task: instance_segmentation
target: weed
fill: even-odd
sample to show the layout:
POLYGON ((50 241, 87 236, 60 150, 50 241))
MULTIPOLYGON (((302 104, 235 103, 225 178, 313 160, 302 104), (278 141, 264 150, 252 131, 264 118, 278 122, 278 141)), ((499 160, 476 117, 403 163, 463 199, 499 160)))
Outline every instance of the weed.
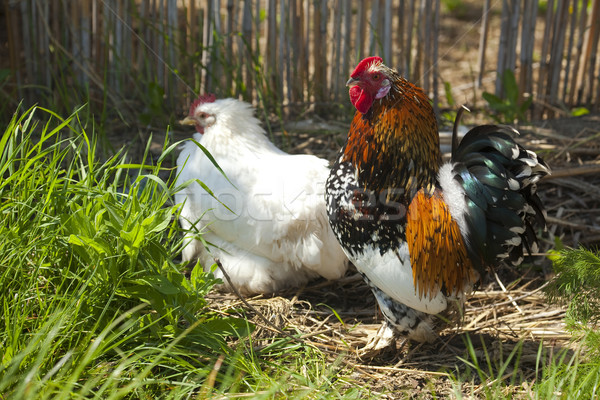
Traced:
POLYGON ((532 104, 532 96, 521 102, 520 98, 519 89, 513 71, 506 69, 502 75, 502 82, 504 93, 504 98, 501 98, 492 93, 486 92, 482 94, 492 112, 490 116, 499 123, 513 124, 516 120, 521 121, 526 121, 526 112, 532 104))
POLYGON ((128 164, 123 150, 101 163, 96 153, 97 137, 86 132, 82 109, 65 119, 47 109, 34 108, 15 113, 0 139, 0 264, 0 308, 0 398, 23 399, 120 398, 168 398, 247 397, 250 392, 256 398, 359 398, 365 390, 358 388, 342 371, 341 362, 331 363, 328 356, 309 344, 276 337, 256 345, 250 334, 255 327, 247 319, 213 312, 205 298, 217 280, 197 263, 190 271, 177 262, 183 243, 183 234, 178 226, 179 206, 171 202, 172 195, 189 183, 176 187, 157 178, 163 162, 179 143, 166 143, 156 165, 128 164))
MULTIPOLYGON (((197 264, 187 280, 176 261, 182 242, 177 222, 179 208, 169 200, 176 189, 155 176, 162 166, 129 165, 124 163, 124 154, 118 153, 102 164, 95 159, 96 138, 88 136, 75 115, 63 120, 48 109, 34 108, 22 114, 15 114, 0 141, 0 195, 3 218, 0 228, 0 260, 4 268, 0 280, 0 300, 3 310, 0 332, 2 355, 0 393, 11 393, 11 398, 64 397, 76 391, 82 398, 104 385, 116 393, 137 380, 136 387, 165 385, 142 383, 150 371, 158 382, 173 374, 173 365, 180 367, 184 359, 209 360, 212 353, 230 353, 225 337, 246 337, 251 329, 243 319, 217 317, 206 309, 205 295, 217 281, 197 264), (45 123, 36 123, 41 113, 50 116, 45 123), (130 179, 127 170, 137 171, 137 177, 130 179)), ((200 376, 207 363, 203 361, 191 364, 200 376)))

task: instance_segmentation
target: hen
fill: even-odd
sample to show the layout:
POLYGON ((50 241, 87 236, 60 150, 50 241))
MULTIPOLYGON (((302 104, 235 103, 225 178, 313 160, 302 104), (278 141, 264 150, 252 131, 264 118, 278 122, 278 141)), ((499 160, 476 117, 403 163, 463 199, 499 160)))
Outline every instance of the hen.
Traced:
MULTIPOLYGON (((188 243, 182 253, 183 260, 188 261, 197 257, 205 268, 213 266, 215 257, 219 259, 236 287, 244 294, 267 293, 302 284, 319 276, 329 279, 339 278, 346 272, 347 260, 328 223, 324 197, 324 185, 329 173, 328 162, 315 156, 286 154, 269 141, 254 114, 252 106, 236 99, 215 99, 214 95, 200 96, 191 106, 189 114, 181 123, 196 126, 195 141, 210 153, 223 172, 219 171, 202 148, 192 141, 186 142, 177 160, 178 170, 177 185, 192 180, 199 180, 212 192, 212 196, 196 181, 174 196, 177 203, 183 203, 180 223, 190 232, 187 236, 188 243), (199 237, 193 232, 203 232, 199 237)), ((222 272, 218 269, 214 274, 221 278, 222 272)))
POLYGON ((454 144, 451 161, 442 164, 436 118, 426 94, 383 63, 380 57, 369 57, 359 63, 348 81, 350 100, 357 110, 344 145, 326 183, 327 210, 332 228, 347 255, 370 286, 385 318, 383 325, 362 351, 366 354, 375 354, 393 343, 398 335, 420 342, 435 340, 444 320, 457 315, 463 304, 465 296, 487 267, 504 262, 520 263, 525 253, 536 249, 535 226, 545 227, 545 217, 540 200, 536 193, 536 182, 550 171, 548 166, 534 153, 521 147, 511 138, 517 131, 507 126, 485 125, 472 128, 458 145, 454 144))

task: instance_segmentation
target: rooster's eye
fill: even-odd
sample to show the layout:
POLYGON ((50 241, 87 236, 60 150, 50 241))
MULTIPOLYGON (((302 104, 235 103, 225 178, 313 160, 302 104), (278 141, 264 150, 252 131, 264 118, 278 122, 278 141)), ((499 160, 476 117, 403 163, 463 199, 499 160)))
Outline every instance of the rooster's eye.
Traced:
POLYGON ((381 74, 376 74, 378 73, 374 74, 373 73, 372 78, 375 80, 379 80, 381 76, 379 75, 381 74))

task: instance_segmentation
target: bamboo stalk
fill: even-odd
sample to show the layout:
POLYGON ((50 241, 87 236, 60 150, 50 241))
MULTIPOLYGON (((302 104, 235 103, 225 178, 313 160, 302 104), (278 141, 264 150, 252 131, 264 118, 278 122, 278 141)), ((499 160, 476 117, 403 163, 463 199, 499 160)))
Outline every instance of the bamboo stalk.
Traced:
POLYGON ((300 43, 301 37, 299 37, 301 28, 299 27, 298 4, 298 0, 290 0, 289 6, 290 16, 290 27, 291 33, 290 38, 291 44, 290 70, 291 71, 290 78, 291 87, 289 89, 291 93, 290 99, 293 104, 301 101, 301 88, 300 75, 298 65, 299 56, 301 44, 300 43))
POLYGON ((243 8, 242 29, 242 33, 244 49, 244 56, 245 72, 244 81, 246 89, 243 94, 243 98, 247 101, 252 101, 252 95, 254 87, 253 82, 253 66, 252 51, 253 35, 252 24, 253 26, 252 17, 252 4, 251 0, 244 0, 243 8))
POLYGON ((291 45, 292 39, 292 33, 291 9, 291 5, 288 1, 288 5, 285 9, 285 30, 286 34, 285 39, 285 45, 284 49, 285 53, 285 88, 286 96, 288 104, 292 103, 292 94, 291 90, 292 86, 292 69, 291 65, 292 61, 291 45))
MULTIPOLYGON (((166 59, 166 54, 167 50, 164 36, 166 33, 166 2, 169 0, 159 0, 158 5, 155 22, 157 28, 153 33, 156 44, 157 42, 158 55, 154 63, 152 64, 155 74, 158 78, 159 85, 164 88, 167 84, 167 78, 165 72, 164 60, 166 59)), ((121 0, 117 0, 118 3, 121 0)))
POLYGON ((356 45, 357 53, 357 61, 365 57, 365 53, 366 31, 367 25, 366 20, 367 22, 366 7, 367 1, 359 1, 357 13, 357 36, 356 40, 357 46, 356 45))
POLYGON ((89 58, 87 61, 89 69, 94 70, 94 68, 98 68, 98 65, 95 65, 94 61, 98 59, 100 55, 96 44, 93 38, 97 38, 96 41, 100 38, 99 31, 98 17, 99 13, 98 8, 98 0, 92 0, 91 9, 91 13, 90 17, 91 19, 90 31, 88 35, 90 43, 90 51, 89 58))
POLYGON ((306 100, 310 103, 312 98, 311 87, 310 82, 312 78, 311 70, 315 68, 314 67, 311 62, 312 43, 313 44, 311 35, 312 29, 313 18, 311 13, 313 12, 312 2, 308 1, 302 1, 304 8, 304 12, 305 16, 304 21, 304 45, 305 49, 304 72, 305 80, 304 85, 306 92, 306 100))
MULTIPOLYGON (((277 73, 277 22, 276 18, 277 14, 277 0, 268 0, 267 25, 266 67, 267 80, 267 84, 271 86, 271 95, 276 96, 272 101, 277 102, 279 98, 279 83, 277 73)), ((228 0, 232 3, 233 3, 233 0, 228 0)))
POLYGON ((32 0, 30 4, 30 10, 31 20, 33 24, 29 29, 30 33, 30 37, 31 43, 33 47, 33 58, 31 61, 33 65, 33 75, 32 77, 36 84, 36 85, 43 86, 42 77, 43 76, 40 71, 41 65, 42 64, 40 52, 40 45, 37 26, 41 24, 43 20, 39 17, 39 13, 36 1, 32 0))
POLYGON ((491 0, 485 0, 484 2, 482 18, 482 24, 480 30, 480 36, 478 58, 478 62, 479 70, 478 77, 476 83, 476 88, 480 88, 482 84, 483 79, 483 75, 485 71, 485 58, 487 46, 487 40, 488 36, 489 26, 490 4, 491 0))
POLYGON ((569 24, 569 39, 566 48, 566 64, 564 70, 564 80, 562 89, 561 101, 567 105, 567 94, 568 84, 571 72, 571 68, 573 53, 575 30, 577 25, 577 21, 578 9, 579 0, 573 0, 570 5, 571 9, 570 11, 571 17, 569 24))
POLYGON ((279 47, 278 56, 279 62, 275 65, 277 65, 278 75, 278 80, 280 83, 277 88, 278 90, 278 98, 282 104, 284 101, 284 64, 286 57, 285 53, 286 49, 285 43, 286 37, 285 33, 286 21, 286 11, 285 2, 280 2, 280 15, 279 38, 279 47))
MULTIPOLYGON (((35 26, 35 21, 32 20, 31 7, 32 3, 25 1, 20 2, 21 10, 22 43, 23 45, 22 50, 24 54, 24 59, 29 61, 24 63, 25 66, 26 76, 25 82, 31 84, 37 82, 32 81, 36 75, 35 74, 34 67, 36 63, 36 58, 33 49, 37 48, 32 41, 30 29, 31 27, 35 26)), ((27 96, 28 92, 23 94, 27 96)))
POLYGON ((300 18, 299 22, 301 30, 299 34, 300 46, 300 59, 298 63, 298 66, 301 78, 302 100, 303 102, 306 100, 310 101, 310 97, 308 97, 308 83, 310 79, 309 68, 309 51, 308 46, 309 40, 308 35, 310 31, 309 27, 310 23, 309 10, 310 2, 299 1, 298 7, 298 11, 300 14, 300 18))
POLYGON ((495 89, 496 96, 503 97, 504 91, 501 78, 505 70, 509 70, 514 71, 515 66, 516 48, 516 37, 518 29, 520 0, 503 0, 500 43, 498 52, 497 71, 497 77, 495 89))
POLYGON ((501 29, 497 60, 496 74, 495 93, 497 96, 501 96, 503 91, 502 85, 502 81, 501 77, 505 67, 506 61, 506 51, 508 39, 507 36, 508 36, 509 10, 508 0, 503 0, 502 6, 501 23, 501 29))
POLYGON ((210 50, 213 45, 213 38, 212 31, 213 27, 212 18, 213 14, 212 10, 213 4, 213 0, 207 0, 206 7, 203 11, 203 22, 202 45, 201 68, 202 66, 201 83, 201 93, 207 93, 212 91, 211 58, 210 50))
POLYGON ((440 117, 439 102, 439 66, 438 59, 439 57, 438 52, 439 42, 440 22, 440 0, 435 0, 433 32, 436 33, 432 35, 433 43, 433 52, 432 57, 433 61, 432 78, 433 102, 434 106, 434 110, 437 116, 440 117))
MULTIPOLYGON (((90 27, 90 5, 89 0, 83 0, 79 2, 79 9, 76 17, 78 20, 78 28, 74 32, 74 37, 78 43, 79 49, 78 56, 81 60, 84 68, 78 70, 79 74, 78 83, 83 86, 87 86, 88 81, 86 72, 88 62, 90 55, 89 42, 87 33, 89 33, 90 27)), ((48 48, 48 45, 44 45, 45 48, 48 48)))
MULTIPOLYGON (((147 34, 147 25, 146 23, 149 6, 149 0, 139 0, 137 12, 137 18, 139 25, 140 23, 139 34, 140 38, 137 40, 137 44, 132 52, 135 59, 135 63, 137 71, 140 76, 145 76, 146 74, 145 64, 146 58, 144 56, 146 52, 146 45, 149 45, 147 34)), ((189 34, 189 28, 191 24, 189 20, 187 26, 188 30, 186 33, 186 41, 188 40, 189 34)), ((97 39, 95 48, 99 51, 101 45, 97 39)), ((189 71, 192 71, 191 62, 190 59, 189 71)), ((93 36, 99 38, 96 32, 93 36)))
MULTIPOLYGON (((197 32, 198 32, 197 25, 198 17, 195 0, 188 0, 188 5, 186 11, 186 19, 185 42, 187 65, 186 64, 188 78, 192 78, 192 90, 196 90, 198 87, 198 83, 196 79, 195 58, 193 55, 196 54, 197 44, 200 43, 197 32)), ((189 91, 185 91, 186 95, 186 99, 185 104, 190 104, 195 93, 189 93, 189 91)))
POLYGON ((535 43, 535 31, 537 16, 538 1, 524 1, 523 20, 521 38, 520 67, 519 76, 520 101, 521 105, 525 101, 524 97, 527 93, 531 97, 533 89, 533 55, 535 43))
MULTIPOLYGON (((232 0, 227 0, 225 7, 225 26, 223 34, 224 38, 224 52, 226 60, 234 60, 233 38, 235 15, 235 2, 232 0)), ((222 84, 225 92, 227 95, 231 95, 233 91, 233 68, 224 68, 221 72, 225 79, 222 84)), ((215 11, 215 18, 219 20, 220 9, 215 11)))
POLYGON ((23 87, 22 66, 19 60, 18 51, 23 48, 20 34, 17 25, 18 27, 19 16, 16 4, 6 1, 5 4, 5 13, 7 21, 8 49, 11 69, 15 74, 15 82, 19 99, 24 98, 22 88, 23 87))
POLYGON ((122 20, 119 16, 124 15, 125 11, 124 7, 123 0, 116 0, 116 4, 115 15, 113 15, 115 35, 114 48, 114 53, 115 55, 113 68, 114 84, 115 84, 114 89, 119 94, 123 92, 123 79, 125 75, 123 69, 125 66, 124 33, 124 28, 122 20))
POLYGON ((586 174, 596 174, 600 173, 600 165, 582 165, 584 166, 570 167, 562 168, 558 170, 553 170, 552 175, 544 177, 544 181, 574 176, 586 174))
MULTIPOLYGON (((279 101, 297 104, 313 101, 320 103, 331 101, 339 102, 347 95, 342 82, 354 62, 365 56, 380 54, 389 65, 398 67, 399 71, 432 95, 436 108, 439 82, 439 33, 442 20, 440 0, 404 1, 380 0, 358 1, 246 0, 242 2, 213 0, 92 0, 45 2, 37 0, 4 3, 24 26, 15 25, 13 18, 8 24, 11 63, 20 91, 25 84, 50 85, 59 54, 48 50, 56 39, 65 49, 65 53, 79 61, 70 65, 75 81, 85 85, 96 82, 97 72, 105 74, 107 89, 119 96, 132 85, 132 74, 140 74, 148 81, 156 79, 164 88, 171 106, 178 100, 181 86, 175 69, 189 81, 199 74, 195 87, 209 92, 214 88, 231 95, 244 89, 234 87, 235 82, 245 82, 245 99, 254 101, 262 84, 273 88, 269 93, 279 101), (194 57, 182 58, 193 54, 201 48, 201 69, 194 57), (231 60, 232 66, 216 73, 223 60, 231 60), (179 11, 186 12, 186 23, 179 27, 178 15, 179 11), (35 28, 42 20, 51 25, 46 31, 35 28), (267 10, 267 20, 262 21, 262 7, 267 10), (257 74, 255 68, 262 68, 265 74, 257 74), (21 57, 29 61, 20 67, 21 57)), ((598 48, 600 37, 600 1, 549 0, 543 40, 540 46, 534 42, 538 1, 503 0, 501 41, 496 68, 499 76, 505 69, 515 67, 518 34, 520 43, 519 64, 519 87, 522 94, 535 92, 538 118, 550 106, 562 100, 570 106, 582 101, 593 109, 600 103, 598 48), (541 53, 539 77, 533 78, 533 53, 541 53)), ((479 71, 477 86, 483 81, 489 24, 493 16, 490 12, 491 0, 485 0, 478 56, 479 71)))
POLYGON ((422 75, 420 80, 422 83, 422 87, 427 94, 431 94, 430 75, 430 69, 432 64, 431 51, 432 46, 431 45, 432 22, 431 13, 431 0, 423 0, 421 4, 422 10, 422 16, 421 23, 423 35, 422 37, 424 45, 419 47, 423 54, 422 62, 423 60, 422 75))
POLYGON ((580 69, 582 56, 584 39, 585 35, 584 33, 586 29, 587 14, 588 0, 582 4, 582 6, 579 17, 578 26, 578 39, 576 47, 575 64, 573 68, 573 74, 571 80, 570 90, 568 104, 573 105, 575 101, 575 96, 578 91, 578 87, 581 81, 581 73, 580 69))
POLYGON ((534 108, 534 119, 541 119, 544 110, 541 104, 545 104, 547 102, 545 96, 546 90, 545 86, 548 74, 549 64, 549 56, 551 40, 551 33, 553 29, 553 20, 554 0, 548 0, 545 21, 545 26, 542 44, 540 66, 538 77, 538 84, 536 98, 538 102, 534 108))
MULTIPOLYGON (((242 29, 244 14, 244 3, 238 0, 235 13, 234 14, 234 28, 233 32, 235 33, 234 47, 235 59, 241 61, 244 59, 246 50, 241 33, 243 28, 242 29)), ((243 95, 244 74, 245 72, 244 68, 245 64, 242 62, 238 62, 235 71, 235 81, 236 85, 234 93, 237 96, 243 95)))
MULTIPOLYGON (((344 39, 343 41, 342 58, 342 70, 340 71, 342 76, 346 76, 346 74, 349 74, 349 59, 351 52, 351 45, 352 23, 351 4, 350 0, 342 0, 342 11, 344 15, 344 22, 342 26, 344 39)), ((344 90, 345 93, 345 87, 344 90)))
POLYGON ((213 0, 211 22, 213 27, 211 31, 212 43, 212 47, 210 51, 211 56, 210 73, 212 84, 212 90, 213 92, 215 87, 221 87, 225 74, 221 74, 222 65, 220 65, 221 53, 221 39, 222 35, 221 12, 221 0, 213 0))
POLYGON ((505 68, 515 72, 516 62, 517 38, 518 34, 520 17, 521 0, 512 0, 512 7, 510 16, 509 39, 508 43, 507 56, 505 68))
POLYGON ((409 9, 408 12, 408 16, 407 27, 406 32, 407 32, 405 48, 406 49, 405 53, 406 57, 405 64, 405 74, 409 79, 413 80, 417 77, 412 66, 412 49, 413 33, 415 13, 415 1, 409 1, 408 4, 409 9))
POLYGON ((391 42, 393 38, 392 33, 392 0, 386 0, 384 5, 383 26, 383 55, 385 60, 391 64, 389 65, 394 65, 392 58, 392 46, 391 42))
MULTIPOLYGON (((323 102, 329 101, 327 94, 328 94, 328 88, 327 71, 330 65, 328 61, 328 48, 327 41, 325 40, 321 43, 320 60, 321 67, 323 70, 323 79, 322 86, 320 89, 320 97, 323 102)), ((321 17, 319 26, 320 36, 321 39, 325 39, 327 36, 327 30, 329 14, 328 11, 327 2, 320 2, 320 9, 321 17)))
POLYGON ((106 81, 105 90, 110 90, 114 89, 114 75, 113 71, 114 53, 114 26, 113 22, 114 18, 110 10, 114 8, 114 0, 105 0, 103 8, 103 30, 105 33, 104 49, 105 53, 104 59, 105 61, 104 65, 106 81))
POLYGON ((168 85, 165 89, 166 96, 171 109, 175 108, 176 104, 179 99, 181 91, 183 93, 183 87, 179 85, 179 79, 176 71, 180 71, 179 61, 182 57, 179 48, 176 44, 180 43, 180 39, 178 23, 178 13, 177 0, 169 0, 167 12, 167 29, 168 35, 166 39, 168 47, 168 63, 167 67, 168 85))
POLYGON ((588 73, 587 92, 588 94, 585 100, 586 103, 591 105, 594 91, 595 81, 594 73, 597 57, 597 52, 600 35, 600 0, 594 0, 592 8, 592 12, 590 16, 590 28, 588 32, 589 38, 585 57, 588 73))
MULTIPOLYGON (((596 84, 596 95, 595 99, 592 99, 592 110, 596 112, 600 111, 600 103, 599 105, 600 99, 600 84, 596 84)), ((598 69, 598 70, 596 74, 597 79, 600 79, 600 64, 599 62, 598 69)))
MULTIPOLYGON (((61 23, 63 12, 62 14, 61 4, 57 2, 51 2, 51 8, 50 13, 51 21, 49 27, 49 37, 51 42, 54 40, 60 40, 64 37, 63 32, 66 33, 67 30, 65 24, 61 23)), ((59 52, 53 52, 52 63, 53 61, 53 74, 57 75, 57 66, 60 65, 60 61, 62 57, 59 52)))
POLYGON ((326 101, 327 78, 326 80, 327 63, 326 59, 327 55, 326 46, 324 38, 324 33, 326 33, 327 13, 326 3, 315 0, 315 12, 313 34, 313 62, 315 67, 314 78, 314 90, 315 100, 317 103, 326 101))
MULTIPOLYGON (((121 64, 121 69, 123 69, 127 72, 121 76, 124 83, 126 77, 132 76, 135 72, 132 66, 135 65, 135 59, 133 50, 134 38, 134 32, 132 28, 133 24, 133 14, 135 10, 132 5, 131 0, 124 0, 124 14, 123 19, 125 22, 121 25, 123 32, 123 50, 121 64)), ((131 83, 124 89, 126 90, 130 87, 131 83)))
POLYGON ((558 0, 553 33, 553 37, 550 58, 550 70, 548 75, 547 94, 547 101, 551 104, 556 104, 558 100, 558 88, 563 57, 564 43, 567 21, 569 5, 567 0, 558 0))
MULTIPOLYGON (((55 47, 56 51, 63 55, 70 55, 70 51, 56 38, 49 36, 53 46, 55 47)), ((85 71, 89 76, 91 81, 98 87, 104 88, 104 80, 100 77, 95 74, 92 70, 85 71)), ((118 107, 120 105, 118 99, 113 95, 112 91, 106 90, 106 97, 111 101, 113 105, 118 107)), ((70 57, 70 61, 80 69, 84 69, 83 65, 79 59, 74 57, 70 57)), ((40 27, 45 28, 47 32, 51 32, 51 29, 49 25, 44 19, 38 21, 41 23, 40 27)), ((67 15, 66 11, 63 15, 67 15)), ((67 36, 64 34, 63 38, 67 36)))
MULTIPOLYGON (((405 16, 406 10, 406 0, 400 0, 398 6, 398 10, 396 14, 396 18, 398 21, 398 28, 396 31, 397 35, 396 37, 396 41, 401 47, 405 42, 405 35, 406 25, 405 20, 409 19, 405 16)), ((406 49, 400 48, 394 55, 396 59, 396 63, 398 70, 401 75, 406 75, 407 71, 406 60, 406 49)))
POLYGON ((257 62, 262 54, 261 49, 260 41, 264 34, 261 31, 261 1, 257 0, 255 1, 254 20, 254 27, 255 31, 254 38, 255 38, 254 45, 254 57, 257 62))
MULTIPOLYGON (((413 80, 417 86, 423 86, 423 71, 422 67, 423 57, 423 48, 425 44, 424 41, 425 40, 424 35, 425 23, 419 23, 416 31, 417 35, 416 39, 417 41, 414 49, 416 53, 414 59, 414 64, 412 69, 413 75, 413 80)), ((416 10, 417 14, 417 20, 421 22, 425 19, 425 0, 421 0, 419 3, 418 10, 416 10)))
POLYGON ((368 51, 369 55, 381 54, 377 48, 377 28, 379 25, 379 0, 373 0, 371 4, 371 9, 370 26, 368 27, 369 31, 369 44, 368 51))
MULTIPOLYGON (((43 75, 44 86, 51 88, 52 86, 50 54, 50 41, 49 37, 50 33, 48 30, 42 29, 37 29, 39 35, 39 39, 41 56, 41 65, 46 67, 41 68, 43 75)), ((40 18, 46 21, 50 20, 49 6, 49 2, 42 2, 42 4, 36 3, 40 8, 40 18)))
MULTIPOLYGON (((333 57, 330 70, 329 71, 329 80, 332 84, 333 100, 338 103, 341 96, 341 86, 340 72, 337 68, 333 68, 333 66, 341 66, 342 31, 342 18, 343 14, 341 12, 337 12, 333 13, 334 21, 334 26, 333 33, 334 37, 333 44, 334 42, 333 57)), ((336 0, 335 9, 339 10, 342 8, 339 0, 336 0)))
MULTIPOLYGON (((76 58, 81 59, 81 37, 79 34, 81 29, 80 24, 81 20, 80 15, 80 11, 79 9, 82 4, 81 2, 72 2, 67 6, 71 6, 68 10, 70 17, 71 24, 70 35, 70 50, 72 57, 76 58)), ((74 74, 76 82, 81 83, 83 82, 83 72, 80 68, 74 67, 74 74)))
POLYGON ((264 68, 260 61, 264 56, 264 55, 261 49, 261 40, 264 35, 261 31, 261 9, 260 11, 261 1, 255 1, 254 22, 254 27, 255 31, 254 38, 255 38, 253 56, 253 71, 259 70, 259 72, 253 74, 253 79, 255 82, 255 93, 254 98, 257 104, 260 104, 261 98, 261 93, 265 92, 261 89, 264 85, 262 78, 264 75, 264 68))

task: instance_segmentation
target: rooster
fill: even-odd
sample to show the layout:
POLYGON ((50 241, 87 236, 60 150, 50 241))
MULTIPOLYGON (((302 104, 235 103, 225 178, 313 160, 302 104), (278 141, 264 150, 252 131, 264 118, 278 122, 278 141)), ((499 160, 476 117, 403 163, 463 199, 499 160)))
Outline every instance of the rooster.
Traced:
POLYGON ((445 321, 459 315, 465 297, 487 268, 503 262, 520 263, 525 254, 536 250, 536 226, 545 227, 545 215, 536 190, 536 182, 550 171, 544 161, 515 142, 512 137, 517 132, 508 126, 484 125, 472 128, 457 145, 455 128, 451 161, 442 163, 435 113, 424 91, 401 77, 396 71, 384 65, 380 57, 368 57, 358 64, 347 83, 351 102, 357 110, 350 127, 347 140, 331 170, 326 186, 327 213, 332 227, 345 252, 371 288, 384 316, 383 325, 363 350, 363 354, 374 355, 393 344, 398 336, 421 342, 433 342, 445 321))
MULTIPOLYGON (((177 185, 188 183, 187 187, 175 195, 175 202, 183 204, 180 216, 181 226, 189 232, 186 238, 187 244, 182 253, 183 261, 189 261, 198 258, 206 270, 219 259, 235 287, 243 294, 270 293, 289 287, 302 285, 311 279, 319 277, 334 279, 341 277, 347 269, 347 260, 328 223, 325 206, 324 185, 329 173, 328 162, 313 155, 288 155, 268 140, 250 104, 231 98, 217 100, 214 95, 200 96, 191 106, 189 114, 181 123, 196 126, 195 142, 185 142, 177 161, 178 168, 177 185), (216 168, 211 157, 221 169, 216 168)), ((222 271, 216 269, 215 275, 222 278, 222 271)))

